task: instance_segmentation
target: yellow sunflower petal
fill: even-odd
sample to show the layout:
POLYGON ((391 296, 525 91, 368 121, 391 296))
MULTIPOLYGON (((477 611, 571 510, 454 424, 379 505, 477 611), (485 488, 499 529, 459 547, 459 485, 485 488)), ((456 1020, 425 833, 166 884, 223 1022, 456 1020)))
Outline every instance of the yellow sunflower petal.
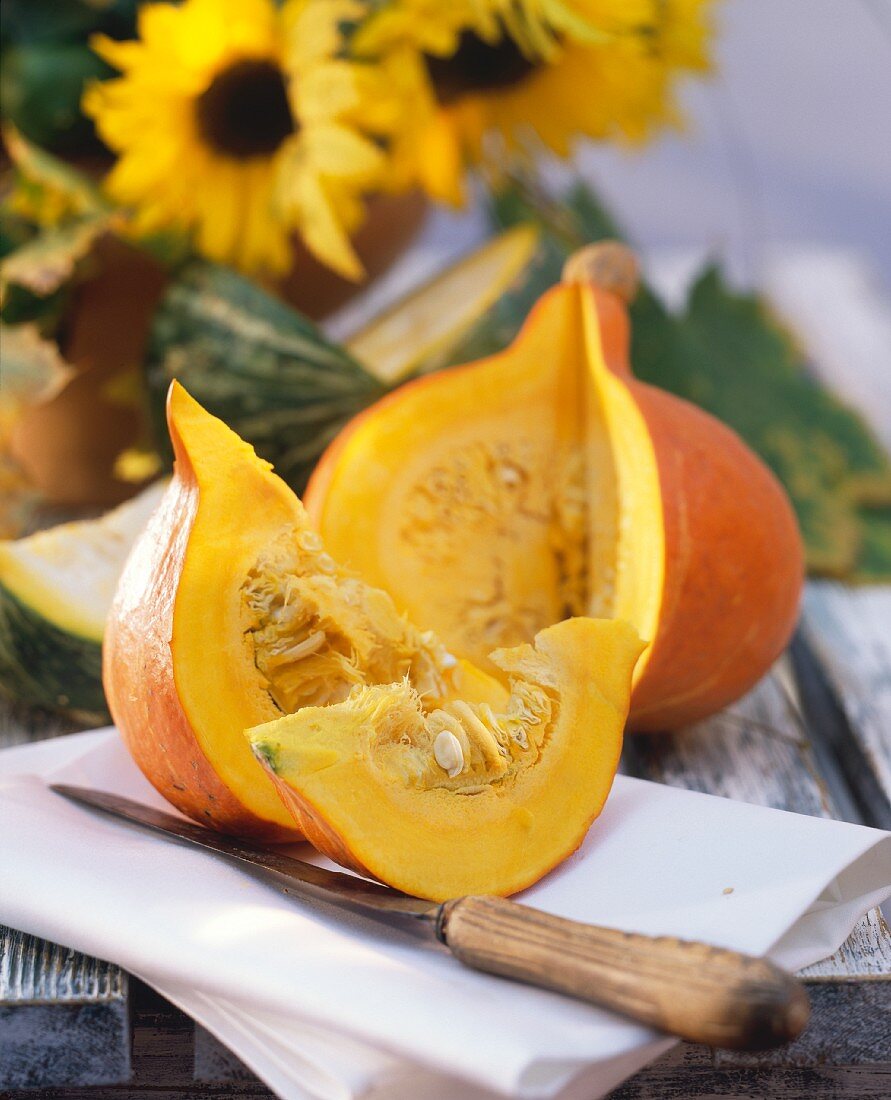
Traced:
POLYGON ((309 66, 323 59, 336 56, 344 44, 340 25, 360 19, 365 13, 363 4, 355 0, 286 0, 282 10, 282 20, 286 29, 289 59, 292 66, 298 69, 309 66))
MULTIPOLYGON (((344 59, 341 23, 365 10, 357 0, 287 0, 281 9, 274 0, 187 0, 143 5, 138 12, 139 41, 123 43, 97 38, 95 49, 124 75, 87 88, 83 106, 118 159, 106 181, 106 189, 118 202, 133 208, 135 227, 143 232, 172 227, 190 232, 200 253, 249 271, 284 272, 292 262, 291 237, 300 231, 313 252, 340 272, 354 279, 363 273, 348 238, 362 216, 364 191, 381 178, 387 159, 375 136, 400 126, 401 114, 375 63, 344 59), (288 93, 294 133, 273 134, 269 146, 238 130, 219 136, 202 116, 198 98, 223 75, 250 59, 277 65, 288 93)), ((231 126, 241 124, 235 111, 231 126)))
POLYGON ((569 156, 573 141, 580 136, 641 142, 659 128, 679 124, 680 114, 673 95, 679 75, 708 69, 709 12, 713 0, 479 0, 497 14, 502 32, 514 38, 530 59, 537 59, 537 67, 513 84, 469 92, 440 114, 427 142, 419 177, 437 198, 455 189, 446 182, 457 177, 454 169, 455 149, 474 160, 482 154, 484 133, 498 134, 508 148, 525 148, 533 135, 560 156, 569 156))
POLYGON ((313 66, 294 81, 292 97, 296 114, 302 124, 318 120, 328 120, 356 110, 362 102, 361 90, 356 77, 357 65, 344 60, 325 60, 313 66))
POLYGON ((324 263, 348 279, 358 281, 364 276, 364 270, 353 248, 347 233, 322 182, 310 173, 306 173, 301 181, 299 194, 302 235, 309 249, 324 263))
POLYGON ((354 131, 335 123, 317 124, 307 129, 300 139, 306 156, 313 169, 321 175, 352 178, 370 185, 381 172, 386 162, 384 154, 380 148, 354 131))
POLYGON ((140 43, 132 41, 119 42, 103 34, 95 34, 90 37, 89 42, 90 48, 99 56, 115 69, 125 71, 134 65, 139 59, 143 51, 143 47, 140 43))

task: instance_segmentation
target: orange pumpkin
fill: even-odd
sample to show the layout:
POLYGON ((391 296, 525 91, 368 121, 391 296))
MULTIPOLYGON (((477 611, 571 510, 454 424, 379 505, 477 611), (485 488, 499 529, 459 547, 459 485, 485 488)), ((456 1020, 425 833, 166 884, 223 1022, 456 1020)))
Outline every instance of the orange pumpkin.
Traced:
POLYGON ((453 657, 430 632, 420 632, 397 611, 390 597, 334 562, 295 495, 247 445, 173 383, 168 400, 168 421, 176 457, 175 473, 159 507, 128 559, 109 616, 104 643, 104 684, 113 717, 138 765, 167 800, 202 824, 239 835, 279 841, 305 836, 336 860, 424 896, 441 899, 468 891, 508 893, 534 881, 577 846, 605 802, 619 759, 633 668, 642 644, 628 624, 576 619, 544 631, 534 644, 492 655, 511 680, 510 693, 494 678, 453 657))
POLYGON ((297 496, 244 441, 173 383, 168 400, 168 421, 176 459, 174 474, 158 508, 136 544, 123 571, 108 618, 103 648, 103 681, 111 714, 138 765, 161 793, 181 811, 205 825, 238 835, 275 839, 299 838, 300 831, 248 744, 243 731, 301 708, 341 703, 356 686, 407 682, 433 708, 454 699, 500 706, 507 694, 499 682, 451 656, 431 633, 418 631, 397 612, 390 598, 338 565, 325 551, 297 496))
POLYGON ((697 407, 635 379, 630 371, 627 300, 637 286, 633 256, 622 246, 610 243, 587 248, 568 263, 563 283, 541 298, 512 347, 489 359, 420 379, 389 395, 351 422, 325 453, 307 489, 305 505, 333 555, 388 592, 408 615, 429 625, 452 651, 484 667, 490 649, 528 641, 541 629, 572 614, 626 619, 649 644, 635 671, 630 723, 638 731, 676 728, 714 713, 752 687, 782 651, 794 627, 803 579, 803 551, 791 506, 775 477, 730 429, 697 407))

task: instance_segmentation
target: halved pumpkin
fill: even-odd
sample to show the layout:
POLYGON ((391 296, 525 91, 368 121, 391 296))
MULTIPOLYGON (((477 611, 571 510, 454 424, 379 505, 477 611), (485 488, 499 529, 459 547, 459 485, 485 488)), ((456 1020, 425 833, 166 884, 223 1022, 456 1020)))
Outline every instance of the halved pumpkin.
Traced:
POLYGON ((247 732, 251 744, 307 838, 335 861, 412 894, 440 901, 469 894, 509 894, 530 885, 578 847, 607 798, 619 760, 633 666, 643 646, 633 628, 622 622, 573 618, 545 630, 530 644, 494 652, 490 659, 510 680, 510 697, 500 707, 454 700, 432 709, 407 682, 356 688, 345 701, 326 707, 310 707, 247 732))
POLYGON ((357 417, 327 450, 307 488, 306 505, 333 554, 389 593, 409 616, 421 616, 455 653, 483 666, 490 649, 529 640, 539 630, 572 614, 625 619, 650 643, 635 672, 631 711, 632 729, 676 728, 714 712, 749 689, 782 651, 795 622, 803 576, 802 546, 791 507, 775 477, 729 428, 692 405, 632 378, 628 362, 629 328, 625 301, 635 288, 634 258, 622 245, 594 245, 569 264, 564 282, 541 298, 515 343, 500 355, 409 383, 357 417))
POLYGON ((168 401, 168 422, 176 459, 174 475, 157 511, 133 550, 122 575, 108 620, 103 655, 103 679, 111 713, 137 763, 157 789, 180 810, 206 825, 235 834, 277 838, 299 835, 293 821, 245 740, 244 730, 300 708, 340 702, 357 686, 407 680, 432 708, 454 697, 500 702, 506 693, 497 681, 453 658, 432 634, 418 631, 396 609, 389 596, 366 585, 327 554, 296 495, 234 432, 199 406, 178 383, 172 383, 168 401))

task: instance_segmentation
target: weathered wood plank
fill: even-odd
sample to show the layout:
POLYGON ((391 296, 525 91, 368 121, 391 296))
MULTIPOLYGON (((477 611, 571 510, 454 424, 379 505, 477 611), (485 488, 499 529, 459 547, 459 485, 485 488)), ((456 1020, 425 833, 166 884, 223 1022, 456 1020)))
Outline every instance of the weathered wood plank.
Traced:
POLYGON ((891 1062, 848 1065, 840 1064, 834 1059, 826 1063, 803 1066, 783 1066, 767 1065, 755 1067, 717 1065, 706 1048, 681 1045, 610 1093, 609 1100, 690 1100, 695 1097, 705 1100, 721 1097, 743 1100, 762 1097, 766 1100, 839 1100, 843 1097, 859 1100, 886 1100, 891 1093, 891 1062))
POLYGON ((891 982, 885 981, 837 982, 807 983, 811 1004, 811 1017, 806 1032, 789 1046, 768 1052, 751 1053, 724 1050, 714 1052, 715 1067, 745 1066, 762 1068, 768 1066, 872 1066, 878 1063, 891 1065, 891 982))
POLYGON ((194 1042, 194 1057, 193 1072, 195 1081, 221 1083, 219 1082, 256 1081, 254 1074, 240 1060, 237 1056, 220 1042, 215 1036, 199 1025, 195 1025, 194 1042))
POLYGON ((121 1000, 126 994, 126 979, 120 969, 65 948, 14 930, 8 930, 0 955, 0 983, 5 1003, 32 1004, 83 1003, 103 1003, 121 1000))
MULTIPOLYGON (((0 1091, 67 1086, 117 1085, 129 1081, 131 1068, 128 977, 120 968, 0 925, 0 1091)), ((23 710, 0 698, 0 748, 56 736, 78 729, 76 722, 45 712, 23 710)))
POLYGON ((127 1082, 130 1075, 130 1036, 127 976, 118 968, 14 930, 3 929, 0 938, 0 1091, 22 1088, 44 1088, 59 1085, 101 1085, 127 1082))
POLYGON ((130 1080, 130 1023, 125 1003, 120 1000, 106 1003, 0 1006, 0 1095, 7 1096, 15 1089, 43 1089, 61 1086, 91 1086, 124 1084, 130 1080))
POLYGON ((130 1077, 129 978, 117 967, 11 929, 0 927, 0 1094, 16 1088, 43 1088, 66 1085, 98 1086, 126 1083, 130 1077))
POLYGON ((890 828, 891 806, 891 585, 857 589, 830 582, 812 582, 807 587, 803 606, 802 633, 821 666, 844 712, 851 731, 881 793, 883 805, 874 809, 877 814, 884 810, 883 820, 873 822, 890 828))
POLYGON ((863 918, 843 945, 832 955, 802 970, 799 975, 809 982, 826 981, 842 981, 851 982, 882 979, 888 987, 887 994, 891 998, 891 930, 879 909, 873 909, 863 918))
MULTIPOLYGON (((126 1083, 118 1085, 79 1087, 76 1082, 65 1082, 63 1087, 36 1093, 42 1098, 57 1100, 133 1100, 140 1096, 156 1100, 235 1100, 274 1100, 274 1095, 245 1068, 241 1066, 241 1080, 195 1079, 192 1049, 196 1048, 196 1028, 191 1019, 144 984, 133 978, 131 991, 132 1045, 132 1075, 126 1083)), ((35 1092, 18 1088, 0 1092, 4 1100, 35 1100, 35 1092)))

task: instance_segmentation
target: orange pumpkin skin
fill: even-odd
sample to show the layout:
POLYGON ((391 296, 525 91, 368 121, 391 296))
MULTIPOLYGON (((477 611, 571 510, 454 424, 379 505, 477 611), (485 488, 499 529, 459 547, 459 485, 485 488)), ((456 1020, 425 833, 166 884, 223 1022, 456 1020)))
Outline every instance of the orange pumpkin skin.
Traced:
MULTIPOLYGON (((514 344, 498 356, 413 381, 356 417, 329 447, 312 477, 303 500, 333 552, 364 573, 360 549, 334 539, 328 526, 338 507, 337 487, 355 471, 360 446, 372 448, 376 417, 388 417, 408 395, 417 418, 423 416, 420 398, 431 404, 445 400, 450 379, 499 368, 513 355, 520 361, 533 331, 571 314, 571 297, 579 295, 577 324, 593 317, 604 368, 625 390, 646 432, 640 442, 652 451, 660 500, 649 521, 660 529, 662 576, 656 603, 637 616, 626 608, 622 613, 650 643, 636 669, 629 720, 631 731, 660 731, 680 728, 717 712, 753 687, 783 650, 795 626, 804 574, 803 547, 791 505, 775 476, 729 427, 690 403, 633 378, 629 363, 630 326, 624 300, 607 288, 563 284, 541 298, 514 344)), ((456 653, 461 653, 440 622, 427 620, 456 653)), ((588 615, 610 615, 600 605, 587 610, 588 615)), ((367 581, 386 587, 385 578, 370 574, 367 581)))
POLYGON ((803 550, 792 508, 778 483, 735 434, 713 418, 685 406, 686 417, 670 418, 678 400, 638 383, 633 392, 647 420, 657 452, 665 506, 666 576, 658 629, 646 668, 634 690, 630 726, 632 730, 677 729, 715 713, 748 691, 782 653, 794 630, 803 582, 803 550))
POLYGON ((355 856, 342 835, 329 825, 325 819, 305 796, 298 796, 286 783, 280 783, 278 787, 279 795, 308 841, 318 851, 340 865, 368 878, 374 878, 373 873, 355 856))
POLYGON ((796 624, 804 576, 804 555, 801 537, 788 497, 771 471, 726 424, 688 402, 634 378, 629 367, 630 327, 626 310, 615 296, 596 289, 594 293, 605 359, 610 370, 623 379, 646 423, 656 455, 661 491, 665 545, 664 581, 656 635, 633 691, 629 728, 634 731, 656 731, 680 728, 717 712, 750 689, 785 649, 796 624))
POLYGON ((260 818, 241 803, 222 781, 202 749, 176 687, 172 646, 176 598, 189 540, 198 510, 199 488, 192 464, 170 414, 170 402, 175 399, 172 388, 167 407, 175 458, 175 474, 157 510, 133 550, 121 578, 109 617, 103 643, 103 682, 111 715, 137 765, 165 798, 189 817, 228 834, 274 841, 303 839, 297 829, 260 818))

